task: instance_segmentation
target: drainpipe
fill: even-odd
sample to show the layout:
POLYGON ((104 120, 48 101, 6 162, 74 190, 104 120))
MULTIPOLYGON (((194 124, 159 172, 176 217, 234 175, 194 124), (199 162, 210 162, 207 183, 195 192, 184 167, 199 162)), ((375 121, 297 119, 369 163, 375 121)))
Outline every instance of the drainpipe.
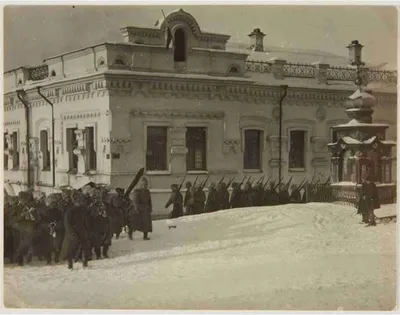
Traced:
POLYGON ((51 118, 52 124, 52 177, 53 187, 57 186, 56 185, 55 174, 55 125, 54 120, 55 122, 54 115, 54 104, 46 97, 40 92, 40 86, 38 86, 37 89, 38 94, 51 106, 51 112, 52 120, 51 118))
MULTIPOLYGON (((288 85, 281 85, 281 87, 283 90, 284 91, 282 96, 279 102, 279 166, 278 181, 282 180, 281 179, 282 169, 282 118, 283 114, 282 105, 283 101, 287 94, 288 85)), ((279 188, 279 194, 281 191, 280 186, 279 184, 278 190, 279 188)))
POLYGON ((29 189, 31 186, 31 157, 29 145, 30 143, 30 132, 29 119, 30 121, 29 112, 29 107, 22 97, 21 94, 26 92, 22 89, 15 91, 17 92, 17 96, 18 98, 24 106, 25 110, 26 130, 26 139, 27 169, 27 185, 29 189))

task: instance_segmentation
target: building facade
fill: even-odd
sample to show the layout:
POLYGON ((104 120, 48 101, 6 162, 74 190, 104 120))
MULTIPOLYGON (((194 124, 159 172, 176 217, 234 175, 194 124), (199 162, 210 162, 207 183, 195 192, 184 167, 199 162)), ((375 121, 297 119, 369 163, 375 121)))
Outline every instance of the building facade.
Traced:
MULTIPOLYGON (((250 45, 233 47, 228 41, 231 36, 204 32, 189 13, 179 10, 160 20, 156 28, 126 27, 121 30, 126 42, 120 43, 107 42, 48 58, 39 66, 18 68, 5 73, 4 118, 4 181, 14 186, 16 191, 32 186, 47 192, 57 190, 62 186, 80 187, 91 181, 106 184, 112 187, 127 187, 138 170, 144 166, 155 204, 155 214, 165 214, 164 205, 168 197, 170 184, 180 182, 184 176, 192 182, 198 175, 200 181, 210 175, 210 182, 235 176, 239 181, 246 175, 278 179, 279 159, 279 101, 282 96, 282 85, 288 85, 287 95, 283 101, 282 132, 282 175, 286 181, 292 176, 294 184, 313 177, 323 180, 330 175, 330 155, 327 146, 335 136, 330 127, 348 122, 343 103, 354 91, 355 70, 346 65, 346 58, 322 52, 313 52, 268 48, 264 44, 264 35, 258 28, 249 34, 250 45), (172 36, 171 47, 166 48, 166 34, 169 26, 172 36)), ((374 122, 389 124, 386 139, 396 141, 397 73, 365 68, 362 73, 363 83, 372 90, 377 102, 374 115, 374 122)))

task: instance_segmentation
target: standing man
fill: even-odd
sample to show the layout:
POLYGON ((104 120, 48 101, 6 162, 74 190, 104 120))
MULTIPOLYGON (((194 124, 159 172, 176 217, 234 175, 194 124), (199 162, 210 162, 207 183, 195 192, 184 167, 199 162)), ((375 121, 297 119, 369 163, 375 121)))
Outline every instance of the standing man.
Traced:
POLYGON ((232 185, 233 190, 230 198, 230 208, 239 208, 240 206, 240 199, 242 191, 238 183, 237 182, 233 182, 232 185))
POLYGON ((379 199, 377 188, 373 180, 373 175, 369 173, 364 179, 361 188, 359 202, 358 207, 358 211, 357 213, 362 215, 362 222, 367 224, 367 226, 375 226, 376 224, 374 210, 380 208, 380 204, 379 199))
POLYGON ((168 208, 171 204, 173 205, 173 209, 169 216, 171 220, 172 219, 177 218, 183 215, 183 198, 181 193, 180 192, 177 184, 172 184, 171 187, 171 192, 172 190, 171 196, 166 205, 165 204, 165 208, 168 208))
POLYGON ((137 218, 138 218, 139 223, 140 231, 143 232, 143 240, 149 240, 148 233, 152 231, 152 220, 151 216, 152 210, 152 202, 150 192, 148 188, 148 182, 146 178, 142 178, 141 183, 142 181, 141 188, 134 191, 133 198, 133 203, 136 210, 138 214, 137 218))
POLYGON ((201 184, 199 184, 195 187, 193 187, 194 192, 193 195, 193 213, 191 214, 200 214, 204 212, 204 207, 206 199, 206 196, 203 190, 203 188, 201 184))
POLYGON ((300 203, 301 201, 301 194, 298 188, 295 184, 294 184, 291 185, 291 189, 290 202, 293 203, 300 203))

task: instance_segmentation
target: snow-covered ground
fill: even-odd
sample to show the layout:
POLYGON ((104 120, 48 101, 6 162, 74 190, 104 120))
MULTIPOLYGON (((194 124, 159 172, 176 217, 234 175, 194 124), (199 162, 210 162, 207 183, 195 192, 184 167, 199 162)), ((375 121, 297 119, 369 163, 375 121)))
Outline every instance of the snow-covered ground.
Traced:
MULTIPOLYGON (((121 240, 113 240, 110 259, 89 262, 91 268, 83 269, 81 264, 75 264, 74 270, 68 270, 66 264, 49 266, 41 262, 22 267, 6 266, 4 274, 5 307, 42 308, 169 309, 256 310, 393 310, 396 304, 396 224, 392 221, 383 222, 375 227, 365 227, 359 224, 360 216, 354 215, 354 208, 329 204, 306 204, 229 210, 176 219, 177 229, 168 229, 165 220, 154 221, 154 231, 150 241, 142 241, 140 233, 135 233, 133 241, 129 241, 124 234, 121 240)), ((389 205, 376 212, 378 216, 395 215, 395 205, 389 205)))

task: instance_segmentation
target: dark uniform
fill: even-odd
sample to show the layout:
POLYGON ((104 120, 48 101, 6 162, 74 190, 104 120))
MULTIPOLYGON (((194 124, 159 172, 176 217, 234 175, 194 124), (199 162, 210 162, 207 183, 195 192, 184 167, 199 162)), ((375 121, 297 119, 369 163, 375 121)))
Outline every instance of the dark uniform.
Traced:
POLYGON ((275 184, 274 182, 270 182, 269 187, 265 192, 264 199, 264 204, 269 206, 278 204, 278 194, 274 188, 275 188, 275 184))
POLYGON ((240 188, 238 183, 234 182, 233 184, 232 182, 232 188, 233 188, 230 199, 230 208, 238 208, 241 206, 240 201, 241 196, 242 192, 241 188, 240 188))
POLYGON ((204 212, 204 205, 206 200, 206 196, 203 190, 201 185, 196 186, 198 187, 194 187, 193 196, 193 214, 200 214, 204 212))
POLYGON ((283 205, 284 204, 288 204, 290 201, 290 196, 288 191, 284 184, 282 184, 280 185, 279 200, 279 204, 283 205))
POLYGON ((152 220, 151 216, 152 210, 152 202, 150 192, 148 189, 148 184, 146 179, 142 177, 142 188, 134 190, 133 203, 137 213, 137 226, 136 230, 143 232, 143 240, 149 240, 148 235, 149 232, 152 232, 152 220))
POLYGON ((205 212, 207 213, 214 212, 218 210, 218 206, 217 191, 215 188, 215 183, 211 183, 210 185, 206 203, 205 208, 205 212))
POLYGON ((184 205, 186 213, 186 215, 190 215, 193 214, 193 188, 191 182, 186 182, 185 186, 187 190, 186 189, 184 200, 184 205))
POLYGON ((123 205, 123 198, 124 190, 120 188, 116 189, 117 194, 111 196, 110 205, 111 212, 111 216, 112 234, 116 236, 116 239, 118 239, 122 231, 122 230, 124 223, 124 217, 125 215, 123 205))
POLYGON ((90 205, 89 210, 89 225, 90 233, 91 245, 94 249, 97 259, 101 258, 102 253, 103 257, 108 258, 108 250, 111 245, 112 234, 111 229, 111 219, 110 210, 108 206, 104 200, 104 192, 99 191, 96 200, 90 205), (104 251, 101 253, 101 247, 104 251))
POLYGON ((229 193, 227 190, 226 184, 224 182, 220 182, 222 183, 217 188, 217 194, 218 210, 222 210, 229 209, 229 193))
POLYGON ((366 181, 363 182, 360 191, 360 195, 358 207, 358 214, 362 214, 362 222, 366 223, 369 225, 376 225, 375 219, 374 210, 380 208, 380 204, 379 199, 377 187, 373 181, 371 181, 372 177, 368 177, 366 181))
POLYGON ((291 188, 290 202, 293 203, 300 203, 301 201, 301 194, 297 186, 296 185, 292 185, 291 188))
POLYGON ((62 247, 60 258, 63 260, 67 258, 68 260, 68 268, 71 269, 73 268, 73 259, 79 246, 81 246, 83 251, 83 266, 86 267, 87 265, 88 258, 90 255, 90 240, 86 222, 87 222, 87 215, 86 210, 84 207, 84 200, 83 195, 75 191, 72 196, 73 205, 69 208, 65 214, 65 219, 64 223, 65 227, 65 236, 62 247))
POLYGON ((245 185, 243 192, 241 194, 240 199, 240 203, 241 207, 251 207, 253 204, 253 194, 252 190, 251 185, 248 181, 245 185))
POLYGON ((263 206, 264 196, 264 191, 262 187, 262 184, 258 183, 254 185, 254 186, 252 194, 252 198, 253 206, 263 206))
POLYGON ((170 197, 168 201, 165 206, 165 208, 168 208, 171 204, 173 205, 173 209, 168 217, 172 218, 170 219, 177 218, 183 215, 183 198, 182 194, 178 191, 178 187, 176 184, 172 184, 174 185, 171 185, 172 192, 170 197))

